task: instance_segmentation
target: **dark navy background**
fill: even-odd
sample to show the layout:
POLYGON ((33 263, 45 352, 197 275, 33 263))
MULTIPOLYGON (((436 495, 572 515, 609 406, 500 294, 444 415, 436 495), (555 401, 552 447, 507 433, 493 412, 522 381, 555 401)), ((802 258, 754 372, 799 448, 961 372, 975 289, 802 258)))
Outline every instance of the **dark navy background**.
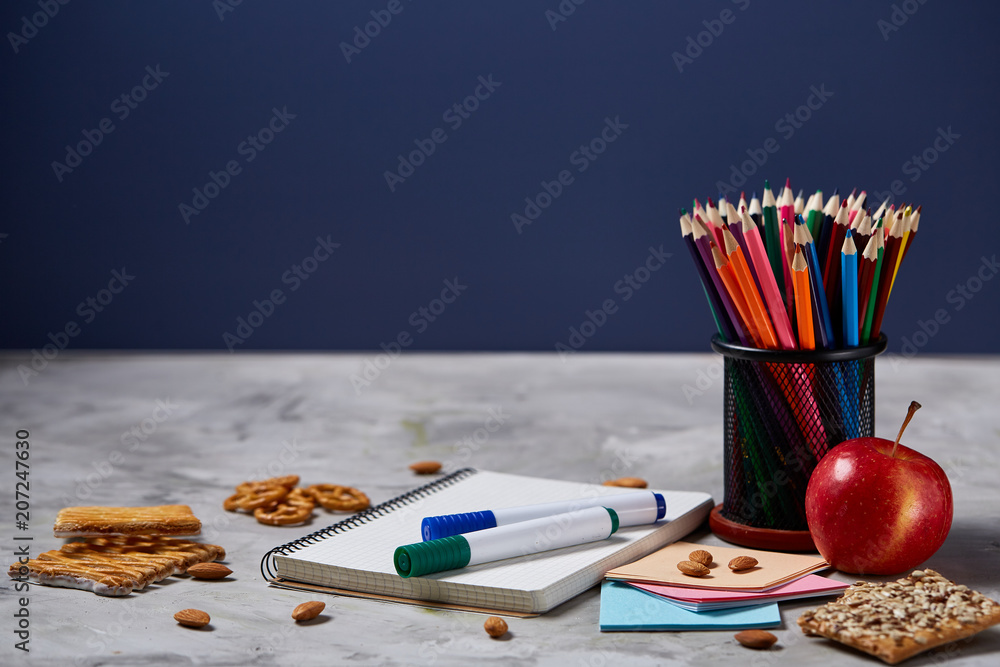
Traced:
POLYGON ((794 189, 885 191, 899 179, 905 201, 924 205, 920 233, 901 271, 883 324, 895 352, 908 340, 925 352, 998 352, 1000 283, 990 262, 1000 245, 996 215, 999 5, 981 2, 785 2, 562 2, 567 20, 549 24, 560 2, 408 2, 348 63, 342 49, 389 1, 325 2, 69 2, 34 32, 22 22, 41 11, 36 0, 15 0, 0 9, 4 122, 0 131, 4 192, 0 244, 0 347, 42 349, 72 322, 80 327, 69 348, 227 348, 222 336, 278 288, 286 299, 234 349, 374 349, 408 333, 413 350, 552 350, 606 300, 614 298, 616 309, 585 343, 583 350, 707 350, 713 322, 677 225, 676 208, 718 193, 717 183, 772 137, 780 147, 745 187, 749 191, 791 177, 794 189), (189 224, 178 210, 231 159, 243 170, 189 224), (517 230, 510 217, 567 168, 575 179, 533 223, 517 230), (448 139, 391 192, 383 175, 440 127, 448 139), (60 182, 51 166, 105 118, 116 128, 60 182), (580 173, 570 156, 616 118, 628 128, 580 173), (479 76, 500 84, 456 130, 441 115, 476 91, 479 76), (251 162, 238 146, 270 122, 275 109, 295 116, 251 162), (620 282, 660 246, 673 256, 627 299, 620 282), (142 83, 148 68, 168 73, 123 120, 111 107, 114 100, 142 83), (316 249, 318 236, 341 245, 293 291, 289 271, 316 249), (793 134, 775 124, 807 101, 813 87, 833 93, 793 134), (723 31, 679 72, 673 56, 705 30, 704 20, 723 31), (904 164, 950 130, 956 138, 925 172, 904 164), (419 314, 454 280, 467 287, 432 322, 419 314), (119 294, 100 293, 121 269, 133 277, 119 294), (88 298, 111 300, 100 312, 79 305, 88 298), (730 24, 713 23, 728 9, 730 24))

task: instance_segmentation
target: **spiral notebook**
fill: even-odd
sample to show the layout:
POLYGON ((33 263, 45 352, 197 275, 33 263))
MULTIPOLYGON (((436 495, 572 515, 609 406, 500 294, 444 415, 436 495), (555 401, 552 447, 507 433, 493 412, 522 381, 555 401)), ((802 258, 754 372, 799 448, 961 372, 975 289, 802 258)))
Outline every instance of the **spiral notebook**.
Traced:
POLYGON ((396 574, 392 557, 396 546, 421 541, 420 524, 422 517, 622 493, 622 488, 463 469, 326 528, 269 551, 261 562, 262 573, 274 584, 285 587, 472 610, 532 614, 543 613, 599 583, 607 570, 635 560, 687 535, 705 520, 713 504, 710 494, 697 492, 662 491, 667 507, 665 520, 652 525, 623 528, 606 540, 419 577, 403 578, 396 574))

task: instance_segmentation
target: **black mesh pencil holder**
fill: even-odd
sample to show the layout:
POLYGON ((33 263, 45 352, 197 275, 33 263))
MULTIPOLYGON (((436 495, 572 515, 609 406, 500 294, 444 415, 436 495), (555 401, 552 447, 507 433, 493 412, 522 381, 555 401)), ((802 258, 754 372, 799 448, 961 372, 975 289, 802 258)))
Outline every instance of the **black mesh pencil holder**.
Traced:
POLYGON ((884 334, 874 344, 846 349, 809 351, 779 351, 750 348, 723 342, 719 336, 713 337, 712 348, 724 357, 724 502, 713 510, 709 519, 712 530, 725 540, 750 547, 790 551, 815 551, 806 522, 804 505, 807 482, 818 461, 834 446, 848 439, 874 436, 875 387, 874 382, 875 357, 887 348, 884 334))

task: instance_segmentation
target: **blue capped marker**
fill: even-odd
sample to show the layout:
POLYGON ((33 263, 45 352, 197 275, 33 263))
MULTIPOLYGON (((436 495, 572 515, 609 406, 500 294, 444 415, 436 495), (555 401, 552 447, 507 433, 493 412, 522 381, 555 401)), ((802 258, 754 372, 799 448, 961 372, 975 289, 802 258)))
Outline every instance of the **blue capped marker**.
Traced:
POLYGON ((394 566, 398 574, 403 578, 415 577, 458 568, 603 540, 611 536, 619 528, 619 518, 615 510, 604 507, 588 507, 577 511, 546 516, 499 527, 481 530, 465 535, 457 535, 396 547, 393 558, 394 566))
POLYGON ((571 512, 590 507, 607 507, 617 512, 620 527, 651 524, 665 517, 666 504, 662 494, 650 491, 637 491, 613 495, 583 498, 532 505, 448 515, 426 517, 422 520, 421 527, 422 538, 426 541, 493 528, 553 515, 571 512))

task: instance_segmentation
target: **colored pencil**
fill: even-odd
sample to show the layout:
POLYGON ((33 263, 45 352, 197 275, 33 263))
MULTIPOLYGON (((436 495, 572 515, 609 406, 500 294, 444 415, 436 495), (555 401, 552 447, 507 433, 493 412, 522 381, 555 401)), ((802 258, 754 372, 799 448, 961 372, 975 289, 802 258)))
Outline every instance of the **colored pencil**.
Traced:
POLYGON ((849 230, 846 235, 841 254, 842 267, 841 271, 843 322, 843 346, 856 347, 859 343, 858 308, 858 257, 852 234, 849 230))
POLYGON ((766 349, 779 349, 779 344, 769 316, 754 281, 742 249, 734 236, 727 228, 723 232, 725 244, 725 251, 731 267, 737 279, 740 289, 747 304, 757 330, 766 349))
POLYGON ((797 347, 787 312, 784 305, 761 238, 759 229, 745 209, 741 209, 741 216, 743 223, 743 234, 750 257, 751 262, 756 268, 760 281, 761 292, 766 302, 768 311, 773 322, 778 339, 784 349, 796 349, 797 347))
POLYGON ((887 238, 887 242, 884 259, 884 265, 883 275, 880 282, 871 330, 871 336, 877 339, 881 330, 881 325, 888 300, 895 271, 897 267, 897 261, 903 234, 902 229, 907 223, 904 216, 896 219, 887 238))
POLYGON ((878 237, 873 234, 866 245, 859 263, 859 286, 858 291, 859 299, 858 310, 859 332, 859 340, 867 314, 870 294, 872 290, 872 285, 878 257, 878 237))
POLYGON ((777 205, 768 181, 765 181, 764 193, 762 199, 763 223, 767 252, 771 268, 780 289, 784 289, 784 275, 782 267, 777 205))
POLYGON ((740 322, 736 308, 717 272, 711 251, 710 242, 711 235, 699 216, 695 216, 692 226, 693 239, 699 252, 703 266, 708 274, 723 307, 723 311, 731 324, 736 338, 744 346, 748 345, 748 337, 740 322))
POLYGON ((861 343, 865 345, 869 344, 872 325, 876 309, 878 289, 879 285, 882 281, 880 274, 882 271, 884 255, 884 237, 880 230, 876 230, 873 234, 873 238, 876 243, 877 257, 876 265, 872 274, 872 285, 870 294, 866 295, 859 295, 859 298, 868 298, 868 303, 860 337, 861 343))
POLYGON ((701 258, 694 240, 692 225, 689 217, 682 209, 680 213, 680 222, 682 237, 695 265, 719 333, 725 342, 735 342, 737 337, 721 300, 701 258))
POLYGON ((737 279, 729 262, 719 248, 713 244, 711 248, 716 269, 737 310, 744 329, 752 339, 755 346, 759 348, 764 347, 761 335, 757 328, 749 306, 741 290, 737 279))
POLYGON ((793 284, 795 292, 796 314, 799 345, 800 349, 813 350, 815 346, 812 309, 811 303, 808 267, 800 246, 796 248, 792 265, 793 275, 793 284))
POLYGON ((819 346, 828 349, 835 346, 834 332, 828 304, 823 286, 819 261, 813 240, 805 224, 796 224, 795 237, 795 243, 802 245, 810 271, 810 276, 812 292, 812 304, 816 318, 814 332, 819 341, 819 346))

